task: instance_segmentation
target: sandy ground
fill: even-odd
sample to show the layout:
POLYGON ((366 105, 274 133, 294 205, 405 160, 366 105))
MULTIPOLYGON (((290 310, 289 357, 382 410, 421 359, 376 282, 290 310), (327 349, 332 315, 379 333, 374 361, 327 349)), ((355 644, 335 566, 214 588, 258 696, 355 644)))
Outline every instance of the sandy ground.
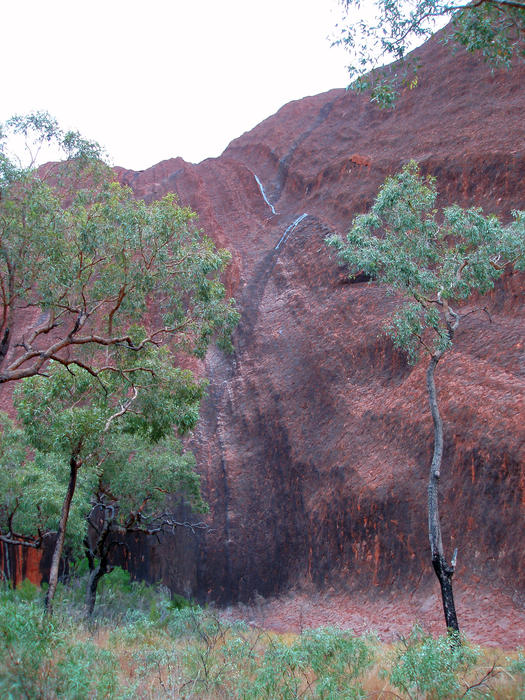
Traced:
MULTIPOLYGON (((425 629, 435 635, 444 633, 444 624, 439 589, 430 588, 413 596, 367 599, 361 595, 292 592, 282 597, 271 599, 258 598, 252 605, 239 604, 225 609, 222 613, 227 620, 240 620, 282 633, 293 632, 323 626, 333 626, 353 630, 357 635, 374 630, 382 641, 391 642, 408 633, 416 621, 425 629)), ((525 646, 525 605, 515 597, 499 592, 468 588, 458 589, 455 593, 457 613, 461 630, 473 643, 507 649, 513 649, 525 646)))

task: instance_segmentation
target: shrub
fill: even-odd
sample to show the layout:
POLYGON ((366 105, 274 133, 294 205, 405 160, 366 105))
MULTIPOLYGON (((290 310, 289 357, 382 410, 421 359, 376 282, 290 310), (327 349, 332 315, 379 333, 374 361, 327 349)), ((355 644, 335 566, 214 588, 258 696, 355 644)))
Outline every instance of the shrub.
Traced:
POLYGON ((510 661, 507 671, 516 687, 515 696, 517 700, 525 700, 525 655, 523 651, 520 651, 516 659, 510 661))
POLYGON ((0 596, 0 696, 5 697, 35 698, 48 696, 52 686, 52 660, 54 651, 62 643, 62 636, 54 621, 48 618, 31 602, 16 599, 11 592, 3 590, 0 596))
POLYGON ((50 698, 61 697, 78 699, 98 697, 113 698, 118 690, 118 682, 114 670, 117 666, 116 658, 112 652, 100 649, 89 639, 78 640, 79 630, 71 627, 68 621, 57 616, 52 618, 44 614, 42 607, 33 600, 27 600, 29 591, 34 592, 25 584, 20 590, 15 592, 4 589, 0 594, 0 696, 7 698, 50 698))
POLYGON ((411 698, 447 699, 463 697, 470 685, 466 680, 468 673, 474 669, 481 656, 481 651, 466 644, 455 644, 450 636, 442 636, 436 639, 424 633, 420 627, 415 626, 408 638, 404 639, 394 652, 392 666, 388 676, 391 684, 411 698))
POLYGON ((236 693, 243 699, 273 698, 292 699, 298 698, 341 699, 364 697, 364 692, 358 680, 373 663, 375 656, 374 641, 370 638, 354 637, 351 633, 336 629, 326 628, 308 631, 302 634, 290 645, 268 635, 264 640, 265 644, 259 645, 259 638, 252 639, 248 636, 235 636, 225 647, 224 654, 230 666, 236 669, 236 693))

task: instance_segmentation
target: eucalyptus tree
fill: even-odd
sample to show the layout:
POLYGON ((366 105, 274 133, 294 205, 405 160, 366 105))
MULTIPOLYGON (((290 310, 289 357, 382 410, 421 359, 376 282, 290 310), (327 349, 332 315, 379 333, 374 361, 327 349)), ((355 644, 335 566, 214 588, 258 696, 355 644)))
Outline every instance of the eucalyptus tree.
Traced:
POLYGON ((13 118, 0 127, 0 384, 43 373, 49 360, 95 370, 99 359, 91 350, 125 346, 140 365, 140 351, 148 345, 169 343, 173 351, 204 353, 211 337, 228 346, 230 333, 238 319, 232 300, 227 299, 220 278, 231 257, 227 251, 219 249, 195 227, 195 212, 180 206, 174 193, 150 204, 135 198, 131 190, 114 181, 113 171, 101 161, 100 147, 72 132, 63 133, 50 115, 40 113, 13 118), (66 156, 65 162, 36 168, 36 153, 46 143, 54 143, 66 156), (9 155, 7 135, 11 132, 23 138, 31 155, 29 165, 22 165, 19 158, 9 155), (139 321, 146 330, 139 342, 133 338, 132 328, 139 321))
POLYGON ((442 38, 453 47, 460 45, 470 52, 479 52, 492 66, 509 68, 515 60, 525 60, 525 0, 376 0, 372 3, 364 3, 359 0, 340 0, 344 10, 343 22, 337 27, 339 34, 334 43, 346 46, 353 61, 348 67, 352 88, 358 91, 371 90, 371 100, 384 107, 393 107, 403 85, 413 89, 417 84, 418 61, 406 56, 415 41, 428 38, 435 32, 437 22, 452 21, 442 38), (384 62, 396 62, 384 68, 384 62))
MULTIPOLYGON (((55 533, 63 501, 64 481, 64 466, 56 456, 42 453, 34 449, 24 429, 16 424, 4 413, 0 413, 0 541, 6 545, 21 546, 38 549, 42 547, 46 538, 55 533)), ((83 515, 77 507, 77 501, 69 514, 73 532, 77 532, 81 526, 83 515)), ((10 577, 8 550, 4 548, 4 564, 8 580, 10 577)), ((81 482, 79 490, 85 485, 81 482)))
POLYGON ((122 431, 114 435, 98 474, 96 484, 90 496, 90 508, 86 518, 86 525, 83 543, 89 570, 86 592, 86 613, 91 616, 94 609, 98 585, 103 576, 112 570, 111 555, 114 548, 126 549, 127 545, 126 536, 139 533, 159 539, 162 534, 172 532, 177 528, 186 528, 193 532, 208 529, 205 521, 181 520, 177 514, 180 497, 191 507, 192 513, 205 513, 209 509, 201 497, 200 478, 195 469, 195 458, 191 452, 183 449, 180 439, 173 435, 168 435, 153 442, 143 436, 138 439, 136 433, 128 433, 125 426, 122 431))
MULTIPOLYGON (((56 533, 46 603, 50 611, 58 580, 59 566, 67 536, 78 557, 80 542, 88 559, 91 572, 88 593, 92 612, 98 581, 109 569, 110 548, 128 531, 157 531, 177 525, 171 513, 164 510, 168 494, 180 492, 199 510, 203 509, 193 455, 184 451, 175 434, 183 435, 195 426, 206 382, 195 379, 191 371, 172 366, 170 353, 164 348, 150 348, 142 352, 142 366, 129 372, 115 357, 111 360, 121 368, 117 374, 111 369, 100 369, 96 375, 81 367, 69 368, 51 361, 46 368, 46 377, 36 376, 23 380, 15 393, 15 404, 23 431, 15 437, 35 452, 35 459, 27 460, 19 449, 11 461, 18 459, 18 475, 28 475, 23 488, 6 490, 3 495, 4 522, 10 523, 17 516, 19 544, 39 547, 45 534, 56 533)), ((5 532, 14 540, 12 527, 5 532)), ((16 479, 17 470, 15 463, 11 471, 16 479)))
MULTIPOLYGON (((152 442, 165 438, 174 427, 182 433, 194 426, 203 387, 177 367, 192 355, 203 357, 211 341, 230 350, 231 334, 239 318, 233 299, 228 299, 221 278, 231 258, 227 250, 219 250, 196 226, 196 215, 190 208, 180 206, 174 193, 149 204, 134 197, 132 190, 114 181, 114 172, 103 162, 101 148, 72 131, 65 133, 47 113, 39 113, 15 117, 0 126, 0 383, 26 381, 18 397, 18 410, 36 459, 22 462, 25 468, 43 458, 68 461, 69 481, 61 508, 47 600, 53 600, 69 514, 79 474, 96 474, 100 468, 100 449, 125 414, 141 415, 137 408, 141 402, 152 442), (64 162, 37 167, 39 150, 51 143, 67 157, 64 162), (30 162, 9 154, 9 134, 23 139, 30 162), (183 400, 179 391, 182 384, 194 393, 183 400)), ((18 542, 34 546, 41 538, 26 533, 18 542)), ((23 521, 20 500, 10 524, 23 521)), ((13 539, 14 530, 7 521, 3 536, 13 539)), ((8 522, 15 499, 5 512, 8 522)))
POLYGON ((356 217, 345 240, 335 234, 326 241, 337 250, 339 259, 349 267, 351 277, 361 272, 396 295, 399 307, 386 326, 386 330, 396 347, 407 353, 410 362, 415 363, 423 352, 428 361, 426 377, 428 395, 434 430, 434 446, 428 482, 428 529, 432 565, 440 584, 447 628, 458 631, 458 625, 453 596, 452 579, 456 565, 456 550, 449 562, 445 556, 441 532, 438 499, 438 487, 442 469, 443 449, 443 430, 435 384, 435 369, 452 345, 464 314, 460 305, 474 295, 487 293, 508 265, 520 270, 525 268, 525 212, 513 212, 513 222, 505 227, 495 216, 484 216, 479 208, 463 209, 456 205, 444 208, 440 217, 434 207, 436 199, 435 178, 421 176, 416 163, 411 162, 398 174, 387 179, 381 188, 370 211, 356 217))

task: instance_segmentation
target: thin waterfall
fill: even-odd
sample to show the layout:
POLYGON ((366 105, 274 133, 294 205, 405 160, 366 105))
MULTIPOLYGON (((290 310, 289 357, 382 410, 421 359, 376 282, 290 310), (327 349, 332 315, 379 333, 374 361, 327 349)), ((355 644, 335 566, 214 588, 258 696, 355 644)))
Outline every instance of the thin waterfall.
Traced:
POLYGON ((283 235, 275 247, 275 250, 278 250, 286 241, 289 236, 295 229, 300 222, 308 216, 308 213, 303 213, 287 227, 283 235))
POLYGON ((270 208, 273 214, 277 214, 277 213, 274 207, 270 202, 268 199, 263 186, 257 175, 253 173, 260 190, 263 198, 266 203, 270 208))

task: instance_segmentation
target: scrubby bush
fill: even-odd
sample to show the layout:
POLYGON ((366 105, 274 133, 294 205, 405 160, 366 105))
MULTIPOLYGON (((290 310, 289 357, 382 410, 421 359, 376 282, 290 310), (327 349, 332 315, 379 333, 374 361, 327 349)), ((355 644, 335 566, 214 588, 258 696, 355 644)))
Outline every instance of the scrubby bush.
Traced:
MULTIPOLYGON (((486 690, 484 683, 475 687, 484 674, 481 674, 478 680, 471 680, 470 676, 481 658, 481 650, 464 643, 459 644, 449 635, 435 639, 426 633, 416 625, 410 635, 402 640, 393 653, 392 665, 388 675, 391 685, 410 698, 424 698, 430 700, 460 698, 469 693, 471 697, 481 694, 486 690)), ((486 678, 488 682, 492 673, 486 678)))
POLYGON ((282 698, 291 700, 297 698, 344 699, 365 697, 360 680, 375 659, 375 643, 373 639, 355 637, 349 632, 331 628, 305 631, 290 644, 275 637, 266 635, 262 642, 259 637, 253 643, 253 636, 235 637, 226 646, 224 654, 227 660, 235 666, 238 674, 237 691, 239 697, 248 700, 260 698, 282 698))
POLYGON ((59 589, 54 617, 43 615, 43 591, 26 582, 18 590, 0 588, 0 698, 64 699, 132 698, 153 700, 168 697, 201 700, 297 700, 347 700, 368 697, 396 697, 402 700, 432 700, 476 697, 525 700, 525 656, 521 652, 506 660, 466 644, 453 645, 449 636, 433 639, 418 627, 388 650, 373 637, 359 637, 338 629, 307 630, 299 635, 279 635, 239 622, 228 622, 215 612, 188 604, 177 610, 165 588, 132 581, 124 571, 108 577, 102 593, 100 610, 105 612, 86 624, 83 613, 82 585, 73 580, 59 589))
POLYGON ((520 651, 516 659, 509 660, 507 670, 507 675, 510 679, 515 689, 513 693, 517 700, 525 700, 525 652, 520 651))
POLYGON ((33 599, 34 590, 25 584, 19 594, 6 589, 0 591, 0 696, 6 698, 49 699, 58 697, 79 699, 115 697, 118 689, 118 681, 115 672, 118 660, 111 651, 98 648, 90 638, 79 638, 79 628, 73 628, 67 620, 56 616, 52 618, 45 615, 39 602, 33 599))

